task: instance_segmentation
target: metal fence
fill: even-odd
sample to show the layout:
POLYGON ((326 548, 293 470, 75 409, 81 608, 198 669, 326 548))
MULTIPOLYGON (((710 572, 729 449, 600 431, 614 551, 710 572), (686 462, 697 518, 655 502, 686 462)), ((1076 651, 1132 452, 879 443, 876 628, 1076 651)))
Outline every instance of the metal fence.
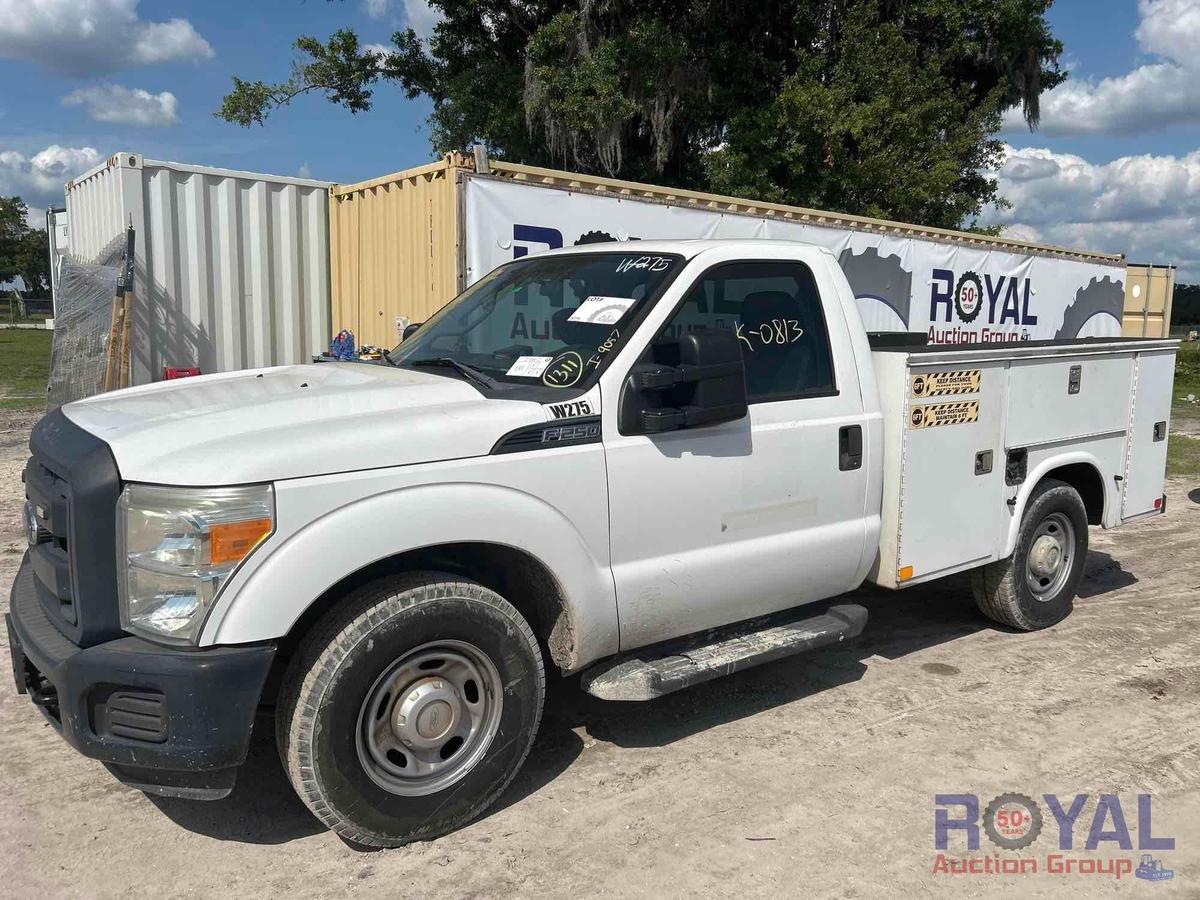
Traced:
POLYGON ((112 318, 112 304, 121 268, 125 237, 120 234, 90 262, 84 262, 67 255, 62 261, 57 294, 57 312, 52 342, 48 405, 51 410, 72 401, 100 393, 106 362, 107 344, 112 318))

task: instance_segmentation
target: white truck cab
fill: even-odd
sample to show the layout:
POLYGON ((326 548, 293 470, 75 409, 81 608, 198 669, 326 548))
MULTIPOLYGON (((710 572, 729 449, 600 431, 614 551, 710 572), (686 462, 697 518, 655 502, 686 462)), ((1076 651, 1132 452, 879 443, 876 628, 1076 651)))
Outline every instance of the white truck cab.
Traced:
POLYGON ((320 819, 352 843, 383 847, 446 833, 495 800, 518 770, 537 732, 547 671, 582 673, 583 688, 607 700, 640 700, 860 633, 867 619, 861 605, 823 603, 870 580, 894 589, 970 569, 981 610, 1011 628, 1046 628, 1069 614, 1087 550, 1087 528, 1161 513, 1174 342, 1105 339, 927 348, 902 335, 868 340, 844 275, 827 249, 774 241, 650 241, 574 248, 518 259, 493 271, 423 325, 379 364, 329 362, 201 377, 104 394, 64 406, 36 427, 25 477, 30 550, 13 587, 9 628, 16 681, 72 744, 142 790, 200 798, 223 797, 233 785, 257 706, 273 706, 281 755, 297 792, 320 819))

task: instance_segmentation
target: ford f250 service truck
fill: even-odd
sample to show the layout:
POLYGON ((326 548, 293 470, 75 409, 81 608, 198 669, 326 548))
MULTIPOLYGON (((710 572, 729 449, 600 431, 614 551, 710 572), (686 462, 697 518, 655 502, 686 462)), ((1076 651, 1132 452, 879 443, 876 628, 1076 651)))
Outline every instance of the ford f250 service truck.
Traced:
POLYGON ((119 391, 66 405, 35 427, 25 478, 29 548, 13 586, 8 627, 16 681, 70 744, 146 792, 197 798, 224 797, 245 757, 256 709, 272 708, 279 752, 295 789, 320 820, 352 843, 382 847, 439 835, 469 820, 496 799, 520 767, 539 727, 546 672, 582 673, 582 688, 604 699, 640 700, 860 633, 867 611, 851 603, 811 606, 871 581, 895 589, 971 569, 975 598, 985 614, 1015 629, 1044 629, 1068 615, 1084 565, 1090 524, 1108 527, 1161 513, 1174 341, 1104 339, 960 346, 871 345, 845 277, 828 249, 767 240, 596 245, 526 257, 500 266, 431 318, 380 364, 325 363, 222 374, 119 391))

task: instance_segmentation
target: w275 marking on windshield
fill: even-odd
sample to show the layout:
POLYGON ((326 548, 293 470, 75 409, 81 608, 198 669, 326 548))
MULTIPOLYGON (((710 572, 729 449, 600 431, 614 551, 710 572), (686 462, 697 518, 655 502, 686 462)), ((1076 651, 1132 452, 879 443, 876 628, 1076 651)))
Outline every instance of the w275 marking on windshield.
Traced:
POLYGON ((549 409, 554 419, 571 418, 585 416, 589 416, 593 414, 589 401, 585 400, 549 405, 549 409))
POLYGON ((663 272, 670 266, 671 259, 665 257, 657 256, 642 256, 623 259, 616 268, 616 273, 622 273, 635 269, 642 269, 654 272, 663 272))

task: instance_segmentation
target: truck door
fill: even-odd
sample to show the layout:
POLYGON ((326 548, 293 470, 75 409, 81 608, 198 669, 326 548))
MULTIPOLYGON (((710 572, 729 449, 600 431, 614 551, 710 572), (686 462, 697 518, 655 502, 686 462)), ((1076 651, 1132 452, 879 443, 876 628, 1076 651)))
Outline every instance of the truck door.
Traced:
MULTIPOLYGON (((738 337, 746 366, 750 415, 738 421, 654 435, 617 433, 616 416, 606 412, 604 437, 609 483, 612 558, 623 647, 633 647, 825 598, 852 588, 865 545, 866 465, 851 453, 864 429, 865 416, 845 320, 836 302, 823 306, 812 268, 794 259, 764 259, 715 264, 696 280, 637 361, 672 364, 679 334, 697 327, 732 329, 738 337)), ((606 393, 605 407, 620 402, 615 389, 606 393)))
POLYGON ((1133 396, 1133 410, 1128 438, 1126 468, 1124 473, 1121 514, 1123 519, 1154 512, 1163 494, 1165 475, 1169 424, 1176 353, 1169 349, 1138 354, 1133 361, 1135 368, 1133 396))

